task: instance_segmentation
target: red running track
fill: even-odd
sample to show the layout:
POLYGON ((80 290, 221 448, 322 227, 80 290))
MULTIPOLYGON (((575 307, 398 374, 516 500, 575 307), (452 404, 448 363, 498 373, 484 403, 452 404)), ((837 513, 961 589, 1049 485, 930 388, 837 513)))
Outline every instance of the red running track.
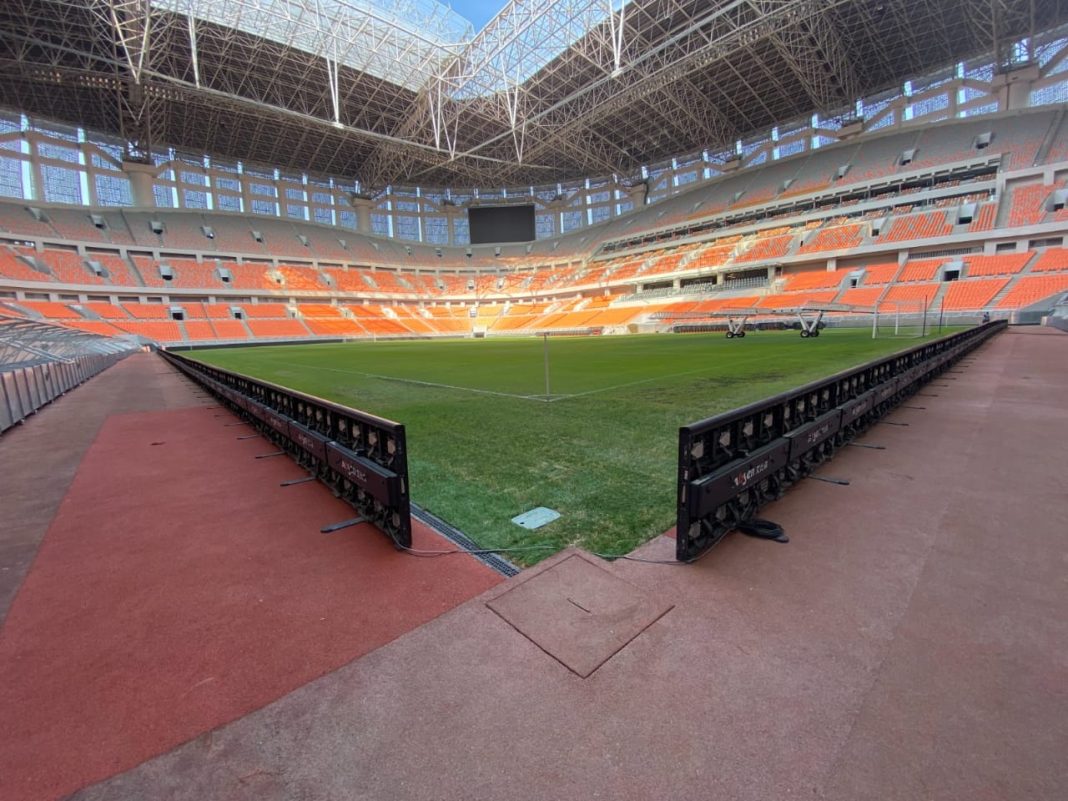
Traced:
MULTIPOLYGON (((381 533, 366 524, 323 536, 318 527, 351 517, 354 511, 317 482, 281 488, 279 482, 302 475, 289 458, 253 459, 275 449, 262 439, 237 440, 249 431, 212 406, 110 416, 87 453, 51 525, 0 635, 0 798, 9 801, 52 800, 127 769, 265 705, 417 627, 500 582, 500 577, 471 558, 421 559, 397 552, 381 533)), ((415 547, 442 548, 444 541, 416 523, 415 547)))

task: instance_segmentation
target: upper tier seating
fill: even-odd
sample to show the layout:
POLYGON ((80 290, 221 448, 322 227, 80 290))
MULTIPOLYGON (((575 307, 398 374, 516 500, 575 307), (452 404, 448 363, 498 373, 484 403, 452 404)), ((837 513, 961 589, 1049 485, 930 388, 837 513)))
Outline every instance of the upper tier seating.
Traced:
POLYGON ((788 292, 835 287, 839 287, 848 272, 844 271, 812 271, 787 275, 783 291, 788 292))
POLYGON ((38 258, 47 264, 58 282, 70 284, 102 284, 111 282, 98 276, 87 267, 83 258, 73 251, 66 251, 46 248, 38 258))
POLYGON ((1036 273, 1058 271, 1068 271, 1068 248, 1052 247, 1041 253, 1031 268, 1032 273, 1036 273))
POLYGON ((1022 271, 1027 263, 1034 255, 1030 252, 990 255, 969 255, 964 257, 964 263, 967 269, 966 275, 970 278, 983 276, 1004 275, 1016 274, 1022 271))
POLYGON ((889 283, 894 279, 901 267, 896 263, 883 263, 881 264, 867 265, 864 269, 863 286, 881 285, 889 283))
POLYGON ((887 231, 883 232, 880 237, 880 241, 891 242, 904 241, 945 236, 953 232, 953 226, 947 221, 947 214, 944 210, 914 214, 895 218, 887 231))
POLYGON ((259 290, 266 289, 278 290, 278 284, 268 276, 267 272, 270 268, 268 264, 257 262, 245 262, 240 264, 233 262, 223 262, 223 269, 229 271, 232 280, 228 284, 220 281, 221 285, 237 289, 259 290))
POLYGON ((52 280, 51 276, 32 267, 18 256, 32 256, 32 252, 21 248, 13 249, 6 247, 0 246, 0 279, 5 279, 29 282, 47 282, 52 280))
POLYGON ((88 260, 98 262, 108 274, 107 278, 104 283, 115 286, 138 287, 143 285, 133 275, 127 262, 118 254, 89 251, 86 256, 88 260))
POLYGON ((67 304, 47 301, 24 300, 17 303, 24 308, 36 313, 47 319, 79 319, 82 317, 77 312, 70 308, 67 304))
POLYGON ((969 227, 969 232, 980 232, 993 229, 995 224, 998 206, 996 201, 980 204, 969 227))
POLYGON ((301 267, 285 265, 280 265, 277 272, 282 275, 284 286, 288 289, 322 291, 328 288, 321 279, 317 270, 310 267, 301 267))
POLYGON ((921 259, 906 263, 897 279, 898 282, 930 281, 937 275, 938 271, 944 263, 945 259, 921 259))
POLYGON ((845 289, 836 301, 839 303, 864 307, 874 307, 886 290, 885 286, 875 286, 871 287, 866 286, 845 289))
POLYGON ((792 230, 788 228, 778 228, 762 231, 758 234, 752 244, 746 251, 735 257, 735 262, 751 262, 781 258, 786 255, 794 238, 792 230))
POLYGON ((899 284, 891 285, 887 290, 880 303, 880 309, 884 311, 893 311, 897 309, 911 311, 914 307, 922 310, 925 301, 927 308, 931 305, 941 285, 935 283, 914 283, 912 284, 899 284))
POLYGON ((975 280, 957 281, 950 284, 943 298, 942 307, 947 310, 976 310, 984 308, 994 297, 1008 283, 1008 279, 1000 278, 975 280))
POLYGON ((862 223, 852 223, 848 224, 832 224, 817 231, 801 245, 798 252, 803 253, 844 250, 857 247, 862 243, 864 235, 864 227, 862 223))

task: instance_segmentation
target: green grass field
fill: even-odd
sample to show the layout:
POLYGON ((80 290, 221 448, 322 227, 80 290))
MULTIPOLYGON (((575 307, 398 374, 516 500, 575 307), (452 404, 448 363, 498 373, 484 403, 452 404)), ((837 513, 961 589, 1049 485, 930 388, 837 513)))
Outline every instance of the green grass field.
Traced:
MULTIPOLYGON (((674 519, 678 427, 919 343, 919 339, 872 339, 866 330, 827 329, 819 339, 803 340, 794 332, 761 332, 730 341, 721 334, 549 339, 551 397, 546 399, 542 339, 351 343, 204 350, 193 354, 197 359, 396 420, 407 425, 412 500, 464 531, 484 547, 548 544, 560 549, 572 543, 597 552, 622 553, 670 528, 674 519), (510 522, 512 517, 538 505, 556 509, 562 518, 531 532, 510 522)), ((546 551, 516 559, 528 565, 552 551, 546 551)))

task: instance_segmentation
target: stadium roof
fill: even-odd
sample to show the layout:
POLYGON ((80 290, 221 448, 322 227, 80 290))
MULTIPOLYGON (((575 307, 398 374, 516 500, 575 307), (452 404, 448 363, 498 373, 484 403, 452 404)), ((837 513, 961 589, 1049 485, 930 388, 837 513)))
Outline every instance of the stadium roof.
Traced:
POLYGON ((755 132, 818 112, 849 112, 855 100, 985 52, 1008 64, 1012 42, 1068 19, 1068 0, 512 0, 479 32, 446 5, 430 0, 6 0, 0 6, 0 104, 119 136, 143 157, 153 144, 359 179, 369 189, 392 183, 452 186, 539 185, 611 173, 631 176, 639 166, 679 154, 719 148, 755 132))

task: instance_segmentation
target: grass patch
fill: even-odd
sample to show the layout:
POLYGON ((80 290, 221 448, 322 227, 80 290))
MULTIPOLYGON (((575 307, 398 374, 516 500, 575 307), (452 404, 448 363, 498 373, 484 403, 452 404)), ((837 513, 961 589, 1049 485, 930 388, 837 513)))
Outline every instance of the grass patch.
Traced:
MULTIPOLYGON (((818 340, 800 339, 795 332, 754 332, 742 340, 728 340, 721 335, 669 335, 550 339, 550 398, 546 399, 542 340, 530 339, 352 343, 220 349, 191 354, 201 361, 294 388, 406 424, 413 500, 463 531, 484 547, 545 544, 560 548, 573 544, 598 552, 626 552, 671 527, 674 517, 678 427, 917 344, 918 340, 873 339, 864 330, 826 329, 818 340), (563 517, 535 532, 511 524, 510 518, 537 505, 559 510, 563 517)), ((547 553, 522 559, 528 565, 547 553)))

